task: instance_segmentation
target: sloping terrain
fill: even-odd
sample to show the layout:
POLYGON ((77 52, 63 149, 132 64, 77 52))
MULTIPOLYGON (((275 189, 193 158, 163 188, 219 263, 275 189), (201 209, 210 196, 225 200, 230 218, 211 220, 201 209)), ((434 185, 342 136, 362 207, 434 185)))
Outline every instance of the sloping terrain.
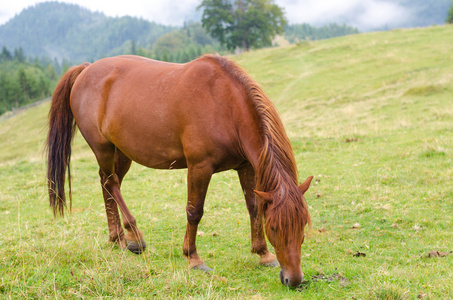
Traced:
POLYGON ((73 149, 73 214, 54 220, 47 203, 45 183, 45 164, 42 154, 48 103, 0 120, 0 214, 2 221, 0 232, 0 292, 6 296, 38 298, 52 297, 175 298, 284 299, 316 299, 404 299, 423 298, 444 299, 453 297, 453 231, 453 159, 453 25, 421 29, 371 33, 252 52, 234 58, 257 80, 277 106, 293 145, 301 180, 315 174, 315 179, 307 194, 313 225, 302 248, 302 267, 306 279, 300 288, 293 290, 282 287, 278 278, 278 269, 257 268, 258 258, 250 254, 249 219, 237 177, 233 171, 214 175, 209 191, 197 241, 200 254, 208 265, 215 268, 214 276, 187 271, 187 263, 182 256, 182 240, 185 230, 186 171, 155 171, 134 164, 123 184, 123 193, 144 234, 149 248, 141 257, 121 251, 107 242, 107 225, 94 156, 78 134, 73 149))

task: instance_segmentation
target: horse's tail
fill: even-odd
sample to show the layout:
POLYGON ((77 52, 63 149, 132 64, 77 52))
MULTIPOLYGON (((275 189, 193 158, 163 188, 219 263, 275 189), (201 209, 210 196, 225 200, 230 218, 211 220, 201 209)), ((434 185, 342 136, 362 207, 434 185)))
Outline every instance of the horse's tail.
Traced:
POLYGON ((73 85, 77 77, 89 64, 84 64, 70 68, 63 76, 56 87, 53 94, 49 113, 48 134, 46 145, 48 160, 47 176, 50 205, 52 207, 55 217, 58 212, 63 216, 66 205, 65 192, 65 178, 66 168, 68 171, 70 210, 72 207, 71 182, 70 168, 71 146, 72 139, 75 132, 75 123, 70 106, 70 96, 73 85))

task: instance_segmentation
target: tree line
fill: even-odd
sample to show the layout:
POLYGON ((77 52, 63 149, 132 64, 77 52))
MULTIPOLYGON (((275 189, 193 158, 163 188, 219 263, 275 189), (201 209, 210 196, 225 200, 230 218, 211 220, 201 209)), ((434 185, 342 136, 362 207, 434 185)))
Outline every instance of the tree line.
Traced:
POLYGON ((41 64, 37 58, 32 63, 27 59, 22 48, 17 48, 12 51, 3 46, 0 55, 0 115, 8 111, 13 110, 22 106, 50 96, 54 85, 59 76, 58 75, 51 63, 45 64, 41 64))
POLYGON ((305 23, 301 24, 286 25, 284 37, 291 43, 297 43, 306 40, 318 40, 359 33, 357 28, 346 25, 347 24, 340 25, 333 23, 320 27, 313 27, 308 24, 305 23))

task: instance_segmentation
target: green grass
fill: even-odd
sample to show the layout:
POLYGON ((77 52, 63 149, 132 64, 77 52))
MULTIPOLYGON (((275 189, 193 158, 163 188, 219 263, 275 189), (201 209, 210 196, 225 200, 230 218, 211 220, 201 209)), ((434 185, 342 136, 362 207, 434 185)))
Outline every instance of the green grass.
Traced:
POLYGON ((250 233, 248 216, 236 173, 227 172, 215 175, 209 189, 198 241, 199 254, 214 270, 214 276, 187 270, 187 262, 182 256, 182 241, 185 230, 186 171, 156 171, 134 164, 123 185, 123 194, 145 237, 149 249, 140 256, 120 250, 108 242, 106 219, 94 156, 79 134, 73 146, 73 214, 55 220, 47 203, 45 180, 45 166, 42 149, 46 134, 45 125, 49 103, 44 104, 0 121, 0 295, 4 298, 101 298, 284 299, 453 299, 453 255, 427 259, 429 251, 453 252, 453 60, 452 25, 422 29, 370 33, 253 52, 234 58, 260 83, 279 109, 294 148, 301 181, 312 174, 316 180, 306 195, 314 225, 302 248, 302 266, 306 280, 299 289, 289 289, 279 284, 278 269, 258 267, 258 257, 250 254, 250 233), (354 257, 357 252, 366 253, 364 257, 354 257))

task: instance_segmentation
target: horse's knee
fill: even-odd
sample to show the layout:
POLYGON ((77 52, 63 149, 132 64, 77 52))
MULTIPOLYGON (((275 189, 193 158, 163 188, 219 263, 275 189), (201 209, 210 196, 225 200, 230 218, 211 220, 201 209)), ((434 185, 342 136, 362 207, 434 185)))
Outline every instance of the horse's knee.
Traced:
POLYGON ((199 223, 202 218, 204 212, 203 211, 203 207, 197 207, 187 206, 186 209, 187 219, 188 223, 192 225, 196 225, 199 223))

